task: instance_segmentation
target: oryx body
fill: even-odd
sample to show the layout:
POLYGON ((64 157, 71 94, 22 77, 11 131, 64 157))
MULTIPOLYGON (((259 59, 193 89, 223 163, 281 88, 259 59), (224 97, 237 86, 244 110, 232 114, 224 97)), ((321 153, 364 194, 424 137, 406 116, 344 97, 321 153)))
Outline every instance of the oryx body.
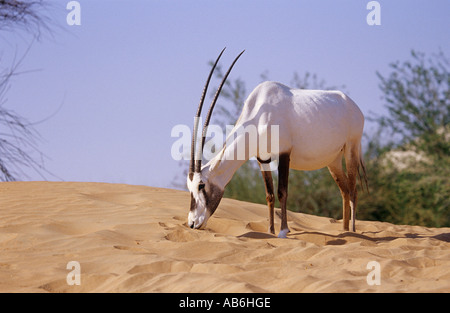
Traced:
MULTIPOLYGON (((264 82, 257 86, 245 102, 242 113, 235 127, 245 126, 249 124, 260 125, 279 125, 279 154, 290 153, 290 168, 298 170, 315 170, 327 166, 340 155, 346 145, 359 147, 364 123, 364 117, 355 103, 343 93, 338 91, 292 89, 280 83, 274 82, 264 82)), ((257 155, 262 160, 266 160, 266 156, 257 155)), ((277 159, 277 155, 271 155, 272 160, 277 159)))

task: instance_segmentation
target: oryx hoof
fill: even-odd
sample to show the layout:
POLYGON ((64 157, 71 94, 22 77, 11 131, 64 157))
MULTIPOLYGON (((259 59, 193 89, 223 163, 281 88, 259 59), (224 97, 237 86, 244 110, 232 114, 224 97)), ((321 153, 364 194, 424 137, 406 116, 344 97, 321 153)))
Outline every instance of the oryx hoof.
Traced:
POLYGON ((278 235, 278 238, 287 238, 287 233, 291 232, 290 231, 289 229, 282 229, 278 235))

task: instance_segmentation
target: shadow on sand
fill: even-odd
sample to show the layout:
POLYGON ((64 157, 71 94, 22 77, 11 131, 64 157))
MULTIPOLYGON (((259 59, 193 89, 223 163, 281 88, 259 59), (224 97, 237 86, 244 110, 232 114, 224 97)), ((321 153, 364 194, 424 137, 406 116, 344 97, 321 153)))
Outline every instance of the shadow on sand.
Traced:
MULTIPOLYGON (((407 233, 403 235, 395 236, 378 237, 370 236, 370 233, 374 235, 382 231, 372 232, 374 231, 369 231, 361 233, 345 232, 338 235, 334 235, 321 232, 301 231, 296 231, 288 233, 288 239, 295 240, 303 240, 309 235, 312 235, 316 237, 322 237, 326 245, 342 245, 348 242, 367 241, 375 243, 380 242, 386 242, 404 238, 420 239, 425 238, 431 238, 445 242, 450 242, 450 233, 444 233, 432 236, 428 236, 415 233, 407 233)), ((237 237, 241 238, 264 239, 272 239, 277 238, 277 236, 269 233, 253 231, 250 231, 237 237)), ((312 241, 310 240, 304 240, 307 241, 312 241)))

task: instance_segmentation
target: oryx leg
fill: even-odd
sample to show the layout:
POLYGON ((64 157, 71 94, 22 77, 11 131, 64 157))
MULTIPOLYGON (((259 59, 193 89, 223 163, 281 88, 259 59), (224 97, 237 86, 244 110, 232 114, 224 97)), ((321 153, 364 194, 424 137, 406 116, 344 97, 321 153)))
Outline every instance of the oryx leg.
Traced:
POLYGON ((280 203, 281 209, 281 227, 280 232, 278 236, 280 238, 286 238, 287 233, 290 232, 287 223, 287 211, 286 205, 288 193, 288 181, 289 171, 290 155, 289 153, 279 154, 278 177, 278 198, 280 203))
POLYGON ((266 198, 267 203, 269 210, 269 232, 273 234, 275 233, 274 224, 274 207, 275 199, 273 185, 273 181, 271 173, 271 171, 264 171, 260 163, 260 165, 262 174, 265 186, 266 198))
POLYGON ((348 151, 346 151, 346 156, 345 156, 347 172, 348 181, 349 203, 350 207, 351 223, 351 231, 355 232, 356 230, 355 224, 356 220, 357 191, 356 182, 358 172, 359 162, 359 145, 355 145, 348 151))
POLYGON ((327 166, 333 178, 338 186, 340 190, 343 202, 343 231, 349 231, 350 207, 349 201, 350 199, 348 182, 348 178, 345 173, 343 169, 342 163, 342 159, 343 153, 341 153, 332 163, 327 166))

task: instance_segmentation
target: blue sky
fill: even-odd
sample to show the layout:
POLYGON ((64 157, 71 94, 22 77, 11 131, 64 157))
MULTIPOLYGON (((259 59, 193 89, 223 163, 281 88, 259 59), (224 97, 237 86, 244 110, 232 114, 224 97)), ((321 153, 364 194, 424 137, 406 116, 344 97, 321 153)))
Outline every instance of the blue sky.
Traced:
MULTIPOLYGON (((171 147, 177 138, 171 138, 171 129, 178 124, 191 125, 205 79, 209 70, 208 61, 215 59, 222 48, 228 47, 220 63, 226 68, 241 50, 246 50, 229 77, 244 79, 250 92, 260 81, 260 74, 267 71, 271 80, 289 84, 294 72, 301 74, 309 71, 332 85, 345 85, 348 93, 366 115, 384 112, 376 73, 389 74, 389 63, 410 58, 411 48, 429 54, 441 51, 450 56, 449 31, 450 25, 448 0, 418 1, 381 1, 381 26, 369 26, 366 21, 368 1, 357 0, 289 1, 252 1, 248 0, 206 1, 193 0, 165 1, 134 0, 124 1, 81 0, 81 26, 69 26, 66 22, 68 1, 51 1, 52 34, 44 34, 40 41, 34 41, 19 70, 30 72, 13 77, 5 105, 32 121, 38 121, 54 113, 63 101, 63 106, 52 118, 35 126, 42 138, 38 143, 39 149, 48 157, 43 161, 46 168, 64 181, 87 181, 138 184, 163 187, 170 187, 176 176, 182 177, 180 163, 171 158, 171 147)), ((23 32, 0 32, 1 67, 8 67, 14 55, 23 56, 32 39, 23 32)), ((29 180, 41 180, 40 175, 27 170, 29 180)), ((47 174, 47 180, 59 180, 47 174)))

